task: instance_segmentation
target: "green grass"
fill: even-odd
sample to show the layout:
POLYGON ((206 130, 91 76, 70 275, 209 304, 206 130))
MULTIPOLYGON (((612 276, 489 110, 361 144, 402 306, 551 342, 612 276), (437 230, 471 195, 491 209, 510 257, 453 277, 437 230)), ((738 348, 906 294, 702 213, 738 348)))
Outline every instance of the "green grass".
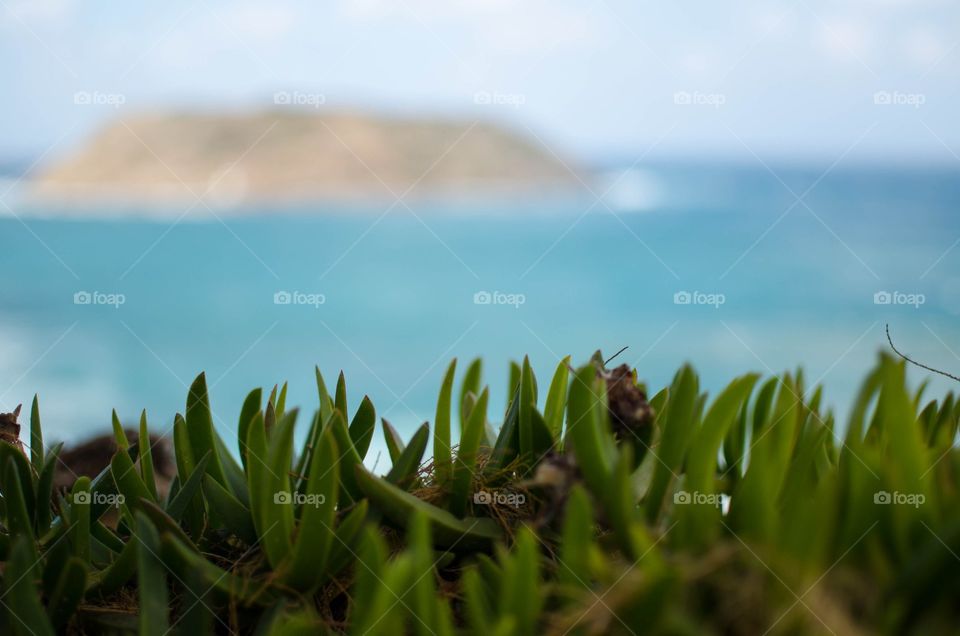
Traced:
POLYGON ((32 404, 29 458, 11 444, 0 442, 1 552, 0 633, 30 636, 59 633, 174 633, 498 635, 559 634, 947 634, 960 624, 960 457, 955 446, 960 403, 951 392, 936 400, 908 388, 904 363, 883 355, 865 380, 844 427, 822 406, 822 388, 806 386, 801 372, 768 379, 742 374, 714 397, 702 393, 696 372, 687 365, 648 400, 634 373, 613 391, 613 377, 597 355, 578 370, 561 361, 543 395, 528 360, 511 366, 512 398, 502 418, 493 415, 479 360, 469 364, 459 382, 452 362, 439 388, 434 428, 425 424, 405 441, 386 420, 378 428, 375 406, 365 397, 351 413, 342 373, 332 395, 317 369, 318 404, 313 405, 303 446, 293 447, 299 410, 286 405, 286 389, 252 392, 244 403, 232 451, 214 428, 205 376, 195 379, 173 433, 178 475, 166 495, 159 494, 148 447, 148 417, 141 417, 139 444, 130 445, 115 421, 119 451, 102 475, 78 480, 70 493, 54 493, 52 477, 59 448, 43 449, 39 401, 32 404), (379 428, 393 464, 381 477, 366 470, 364 459, 379 428))

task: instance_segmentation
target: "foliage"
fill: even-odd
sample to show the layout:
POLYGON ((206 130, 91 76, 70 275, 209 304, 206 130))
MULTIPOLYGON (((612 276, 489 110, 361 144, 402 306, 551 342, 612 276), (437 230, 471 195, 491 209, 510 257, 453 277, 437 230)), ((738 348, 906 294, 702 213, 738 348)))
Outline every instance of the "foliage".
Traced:
POLYGON ((637 417, 625 423, 608 384, 613 376, 597 355, 578 370, 561 360, 543 397, 528 360, 512 368, 511 400, 495 438, 489 420, 490 403, 479 360, 469 364, 457 391, 455 360, 442 378, 432 439, 427 423, 405 441, 385 419, 381 426, 393 467, 381 477, 363 464, 377 427, 374 405, 365 397, 351 415, 342 373, 331 396, 317 368, 318 402, 302 447, 294 448, 298 410, 286 406, 286 389, 251 392, 241 411, 235 455, 214 428, 205 376, 197 377, 172 431, 178 475, 165 494, 156 484, 145 412, 137 445, 129 443, 115 416, 118 451, 101 475, 77 480, 70 493, 54 493, 52 476, 59 448, 43 449, 38 400, 31 411, 30 458, 14 445, 0 441, 0 559, 0 634, 104 633, 411 634, 769 634, 950 633, 960 614, 960 455, 955 448, 960 402, 952 393, 934 401, 908 389, 903 364, 884 355, 864 383, 843 433, 799 372, 761 381, 754 373, 738 377, 713 399, 701 392, 697 374, 687 365, 648 402, 633 373, 628 388, 637 417))

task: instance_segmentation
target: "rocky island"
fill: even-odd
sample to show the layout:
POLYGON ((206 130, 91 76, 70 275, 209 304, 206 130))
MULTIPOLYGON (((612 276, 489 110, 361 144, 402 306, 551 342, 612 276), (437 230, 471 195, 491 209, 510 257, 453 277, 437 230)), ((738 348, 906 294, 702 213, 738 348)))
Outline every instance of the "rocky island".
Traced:
POLYGON ((567 163, 533 137, 487 122, 385 117, 354 113, 277 111, 241 114, 199 113, 150 114, 116 120, 74 151, 47 166, 33 179, 29 193, 33 198, 77 202, 191 202, 201 195, 211 206, 266 201, 289 202, 338 199, 393 199, 398 195, 419 196, 551 191, 558 187, 575 187, 577 182, 567 163))

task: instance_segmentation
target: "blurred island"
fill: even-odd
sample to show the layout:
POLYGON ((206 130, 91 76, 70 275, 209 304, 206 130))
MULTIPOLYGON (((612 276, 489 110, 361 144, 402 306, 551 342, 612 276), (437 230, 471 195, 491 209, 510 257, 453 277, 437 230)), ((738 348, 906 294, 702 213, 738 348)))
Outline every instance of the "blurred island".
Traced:
POLYGON ((184 113, 147 115, 115 121, 70 155, 48 166, 33 179, 28 191, 31 199, 78 203, 191 203, 201 196, 208 205, 232 206, 243 203, 288 202, 339 199, 385 199, 391 201, 397 196, 444 196, 553 193, 558 187, 575 187, 578 179, 566 163, 532 136, 522 135, 500 126, 483 122, 384 117, 364 114, 271 111, 245 114, 184 113))

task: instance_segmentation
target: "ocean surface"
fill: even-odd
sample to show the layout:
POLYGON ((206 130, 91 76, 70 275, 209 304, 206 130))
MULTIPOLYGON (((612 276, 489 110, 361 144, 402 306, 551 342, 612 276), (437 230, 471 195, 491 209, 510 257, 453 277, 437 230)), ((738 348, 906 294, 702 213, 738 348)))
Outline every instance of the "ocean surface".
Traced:
MULTIPOLYGON (((9 410, 39 392, 47 439, 77 440, 109 429, 111 408, 131 424, 145 407, 153 426, 164 431, 183 408, 188 385, 199 372, 206 371, 218 428, 232 444, 241 402, 250 388, 290 380, 290 402, 312 412, 317 402, 312 368, 319 364, 331 385, 342 368, 346 375, 352 410, 367 393, 381 415, 405 432, 432 418, 442 373, 451 358, 483 357, 496 420, 503 409, 509 361, 529 355, 544 387, 561 356, 584 362, 597 348, 635 366, 654 390, 666 384, 682 362, 692 362, 712 395, 737 374, 752 370, 769 375, 802 366, 809 381, 824 382, 826 401, 843 419, 857 386, 886 344, 884 325, 888 322, 899 349, 929 364, 957 373, 960 362, 960 171, 803 168, 667 166, 602 174, 585 190, 522 200, 418 201, 244 209, 240 216, 221 209, 170 210, 166 219, 142 219, 139 209, 113 210, 111 219, 83 218, 83 211, 12 204, 16 217, 0 215, 0 409, 9 410)), ((943 392, 950 382, 936 378, 930 391, 943 392)), ((926 376, 913 369, 913 383, 926 376)))

